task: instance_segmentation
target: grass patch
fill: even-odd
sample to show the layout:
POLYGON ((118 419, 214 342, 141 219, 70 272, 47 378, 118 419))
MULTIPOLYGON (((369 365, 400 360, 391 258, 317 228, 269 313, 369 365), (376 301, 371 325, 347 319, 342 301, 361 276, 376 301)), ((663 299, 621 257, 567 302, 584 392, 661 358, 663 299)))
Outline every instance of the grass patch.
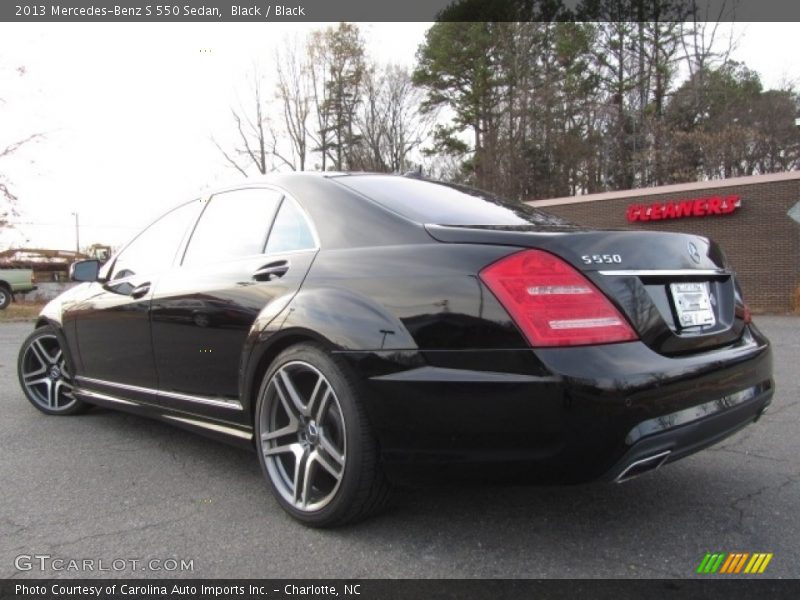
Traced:
POLYGON ((38 316, 45 304, 43 303, 23 303, 13 302, 4 310, 0 310, 0 322, 17 322, 34 321, 38 316))

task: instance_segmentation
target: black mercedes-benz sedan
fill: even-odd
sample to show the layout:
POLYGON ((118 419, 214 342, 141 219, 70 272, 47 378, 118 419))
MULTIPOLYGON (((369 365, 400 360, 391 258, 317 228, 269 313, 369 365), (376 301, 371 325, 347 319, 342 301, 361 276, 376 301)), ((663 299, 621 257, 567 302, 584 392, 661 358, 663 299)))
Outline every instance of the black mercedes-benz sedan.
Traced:
POLYGON ((360 520, 384 504, 391 482, 452 476, 538 482, 624 481, 713 444, 759 418, 774 394, 769 343, 754 325, 732 269, 717 244, 702 236, 658 232, 590 230, 474 189, 416 178, 374 174, 296 173, 222 190, 176 207, 149 226, 103 266, 93 260, 74 263, 71 274, 77 285, 46 306, 20 352, 18 373, 26 397, 43 413, 69 416, 96 404, 136 413, 255 449, 272 492, 283 509, 305 524, 325 527, 360 520))

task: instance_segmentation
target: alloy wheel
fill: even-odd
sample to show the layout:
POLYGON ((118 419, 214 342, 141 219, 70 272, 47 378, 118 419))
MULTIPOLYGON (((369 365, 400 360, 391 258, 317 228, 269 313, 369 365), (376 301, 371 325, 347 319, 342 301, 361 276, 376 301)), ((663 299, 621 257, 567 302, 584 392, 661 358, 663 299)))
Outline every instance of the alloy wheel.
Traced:
POLYGON ((67 365, 65 356, 57 337, 51 333, 42 333, 33 338, 25 349, 21 358, 20 369, 20 378, 29 399, 43 409, 50 412, 60 412, 69 410, 78 402, 74 395, 72 380, 67 365))
POLYGON ((347 463, 346 430, 342 408, 330 381, 316 368, 305 361, 291 361, 282 366, 274 373, 263 392, 266 396, 261 404, 259 444, 269 477, 282 498, 299 512, 316 512, 328 505, 336 495, 341 485, 347 463))

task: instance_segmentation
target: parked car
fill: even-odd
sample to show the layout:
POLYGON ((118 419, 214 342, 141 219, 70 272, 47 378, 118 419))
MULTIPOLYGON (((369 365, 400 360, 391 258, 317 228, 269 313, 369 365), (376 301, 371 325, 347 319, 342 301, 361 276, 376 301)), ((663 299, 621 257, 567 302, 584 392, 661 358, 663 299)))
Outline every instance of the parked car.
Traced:
POLYGON ((591 230, 475 189, 409 177, 367 174, 298 173, 223 190, 181 205, 154 222, 101 268, 96 260, 74 263, 71 278, 82 282, 46 306, 19 354, 19 378, 26 396, 41 412, 67 416, 96 404, 140 414, 254 449, 277 502, 293 517, 312 526, 330 526, 359 520, 383 506, 392 482, 420 478, 485 477, 542 482, 624 481, 711 445, 759 418, 773 395, 771 346, 752 321, 732 269, 717 244, 701 236, 656 232, 591 230))
POLYGON ((33 271, 30 269, 14 268, 4 268, 0 270, 0 310, 6 309, 13 299, 16 293, 24 293, 35 290, 36 286, 33 283, 33 271))

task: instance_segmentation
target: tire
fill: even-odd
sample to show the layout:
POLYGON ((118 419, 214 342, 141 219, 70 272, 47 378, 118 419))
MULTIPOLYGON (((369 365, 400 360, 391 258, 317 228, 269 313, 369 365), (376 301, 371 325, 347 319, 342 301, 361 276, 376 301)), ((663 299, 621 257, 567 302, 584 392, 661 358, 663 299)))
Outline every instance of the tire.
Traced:
POLYGON ((314 527, 331 527, 357 522, 373 514, 385 505, 391 490, 380 466, 378 445, 367 418, 358 381, 343 362, 325 352, 323 348, 314 344, 298 344, 283 351, 273 362, 264 377, 258 395, 254 418, 257 451, 262 470, 275 497, 284 510, 303 524, 314 527))
POLYGON ((71 364, 62 337, 54 327, 47 325, 37 329, 29 335, 21 347, 18 358, 18 376, 20 384, 28 400, 41 412, 51 415, 69 415, 78 414, 88 409, 89 405, 76 398, 73 393, 73 387, 71 375, 71 364))
POLYGON ((211 323, 209 316, 205 314, 201 313, 195 313, 193 316, 193 320, 194 324, 198 326, 203 328, 208 327, 211 323))
POLYGON ((12 294, 9 288, 4 285, 0 285, 0 310, 3 310, 7 308, 11 302, 12 298, 12 294))

